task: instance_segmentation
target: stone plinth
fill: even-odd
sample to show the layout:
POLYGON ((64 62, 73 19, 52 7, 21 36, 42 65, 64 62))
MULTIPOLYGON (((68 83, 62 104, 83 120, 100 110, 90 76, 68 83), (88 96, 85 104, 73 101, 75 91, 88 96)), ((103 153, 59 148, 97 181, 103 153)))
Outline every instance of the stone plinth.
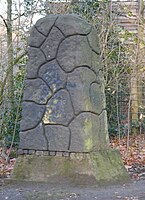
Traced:
MULTIPOLYGON (((100 51, 96 29, 90 24, 76 15, 50 15, 37 21, 31 31, 28 50, 29 58, 27 69, 27 73, 23 98, 21 127, 19 151, 19 157, 13 175, 18 179, 32 180, 37 181, 42 180, 50 181, 55 177, 64 177, 74 180, 78 177, 84 177, 86 181, 91 179, 96 184, 121 180, 127 179, 128 176, 122 163, 119 154, 109 149, 109 143, 106 108, 104 88, 104 81, 102 73, 102 65, 99 57, 100 51)), ((78 178, 78 181, 82 179, 78 178)))

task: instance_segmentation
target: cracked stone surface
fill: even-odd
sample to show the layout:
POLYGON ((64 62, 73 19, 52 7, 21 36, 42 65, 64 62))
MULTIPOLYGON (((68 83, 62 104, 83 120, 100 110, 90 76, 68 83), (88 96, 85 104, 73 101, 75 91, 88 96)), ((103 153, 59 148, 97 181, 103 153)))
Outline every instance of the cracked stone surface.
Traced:
POLYGON ((44 53, 46 57, 46 58, 48 61, 54 59, 56 56, 57 50, 60 43, 64 37, 61 32, 60 32, 58 28, 54 27, 53 27, 51 31, 43 44, 42 43, 41 49, 44 53))
POLYGON ((91 31, 92 26, 87 22, 78 16, 76 15, 62 15, 57 19, 56 23, 55 23, 58 28, 63 32, 65 36, 76 35, 78 34, 83 35, 83 34, 86 35, 91 31))
POLYGON ((39 124, 36 128, 26 131, 20 133, 20 148, 25 149, 32 149, 47 150, 47 143, 45 138, 43 134, 43 129, 42 124, 39 124))
POLYGON ((100 119, 100 117, 96 115, 91 113, 86 113, 84 112, 80 114, 71 122, 70 126, 71 134, 71 142, 70 151, 73 152, 93 152, 97 150, 105 149, 107 146, 107 139, 103 137, 104 141, 102 141, 103 143, 99 142, 102 137, 102 129, 100 128, 103 128, 100 119), (104 145, 105 143, 105 147, 104 145))
POLYGON ((91 49, 88 43, 88 41, 86 37, 84 36, 76 35, 68 37, 64 40, 63 41, 60 45, 58 51, 57 59, 60 65, 66 72, 70 72, 75 69, 75 67, 87 66, 91 66, 91 49))
POLYGON ((33 101, 39 104, 46 104, 47 101, 52 95, 51 91, 44 81, 39 78, 35 79, 29 79, 25 81, 25 85, 24 90, 23 100, 26 100, 33 101))
POLYGON ((29 37, 28 44, 33 47, 40 47, 44 40, 45 40, 45 36, 41 34, 41 33, 37 31, 37 29, 33 26, 30 33, 31 35, 32 33, 33 37, 29 37))
POLYGON ((68 125, 68 124, 73 117, 74 115, 73 110, 73 106, 72 108, 70 97, 67 91, 65 90, 60 90, 49 100, 46 106, 46 110, 43 119, 44 124, 55 124, 68 125))
POLYGON ((104 79, 102 73, 102 64, 99 55, 100 51, 98 37, 96 30, 93 26, 77 15, 71 15, 49 15, 37 21, 31 31, 29 41, 29 46, 28 50, 29 58, 27 66, 27 73, 25 82, 25 86, 23 98, 20 143, 20 148, 24 149, 43 150, 71 152, 92 152, 98 150, 106 149, 108 145, 107 117, 105 109, 106 105, 105 101, 104 86, 104 79))
POLYGON ((37 76, 38 70, 41 65, 46 62, 45 57, 43 53, 39 48, 29 47, 28 50, 28 55, 29 59, 27 65, 27 75, 26 73, 27 78, 36 78, 37 76))
POLYGON ((69 129, 70 128, 58 125, 49 125, 45 126, 45 128, 46 136, 49 142, 49 150, 52 151, 68 151, 69 147, 70 134, 69 129))
POLYGON ((56 61, 57 60, 52 60, 54 61, 47 62, 46 64, 42 65, 39 71, 39 77, 41 77, 47 84, 51 89, 54 92, 60 89, 66 88, 65 87, 67 74, 62 70, 56 61))
POLYGON ((23 131, 34 128, 39 124, 43 116, 45 110, 45 106, 44 105, 40 105, 36 104, 33 102, 23 102, 22 105, 22 114, 21 127, 21 131, 23 131))

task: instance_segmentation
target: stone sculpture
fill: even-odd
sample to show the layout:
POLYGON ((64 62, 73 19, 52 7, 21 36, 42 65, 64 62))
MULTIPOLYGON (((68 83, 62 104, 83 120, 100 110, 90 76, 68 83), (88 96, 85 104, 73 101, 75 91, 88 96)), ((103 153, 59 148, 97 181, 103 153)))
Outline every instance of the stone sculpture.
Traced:
MULTIPOLYGON (((29 155, 28 160, 31 159, 31 153, 35 164, 35 156, 40 155, 45 166, 43 172, 38 179, 44 179, 48 176, 53 178, 53 174, 61 175, 68 177, 73 174, 73 178, 77 174, 84 174, 88 177, 95 177, 94 180, 105 180, 107 176, 100 178, 98 166, 100 165, 100 168, 108 162, 108 166, 111 166, 112 172, 117 174, 117 181, 119 177, 118 166, 126 174, 122 164, 117 153, 110 150, 109 145, 104 87, 104 82, 102 72, 102 65, 99 58, 100 50, 97 35, 95 28, 77 15, 50 15, 37 21, 31 31, 28 50, 29 58, 27 69, 27 76, 25 82, 25 86, 23 98, 21 127, 19 153, 22 157, 19 156, 20 165, 24 167, 24 155, 29 155), (117 157, 116 162, 120 164, 114 168, 108 159, 113 155, 117 157), (51 171, 48 166, 47 159, 51 157, 51 171), (55 172, 52 172, 57 164, 59 165, 55 172), (66 169, 66 162, 69 162, 69 167, 66 169), (82 168, 79 165, 81 161, 83 163, 82 168), (46 176, 41 175, 44 173, 46 176)), ((31 167, 26 169, 30 172, 29 179, 33 180, 32 171, 31 167)), ((112 174, 108 180, 112 179, 115 174, 112 174)), ((23 169, 21 174, 25 175, 23 169)), ((104 173, 110 174, 109 171, 104 173)), ((19 176, 16 172, 16 177, 19 176)), ((27 179, 29 177, 23 176, 27 179)))

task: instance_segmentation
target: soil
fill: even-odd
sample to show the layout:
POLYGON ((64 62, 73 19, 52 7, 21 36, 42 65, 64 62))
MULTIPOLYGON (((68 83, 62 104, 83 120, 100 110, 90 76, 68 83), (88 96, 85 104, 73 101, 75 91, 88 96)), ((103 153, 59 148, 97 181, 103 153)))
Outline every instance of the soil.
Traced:
POLYGON ((56 184, 45 183, 23 182, 14 182, 8 183, 7 181, 3 181, 3 179, 1 179, 0 184, 1 184, 0 189, 0 200, 6 200, 4 199, 13 200, 119 200, 145 200, 145 180, 133 181, 130 183, 121 185, 117 185, 100 187, 91 187, 81 186, 69 185, 68 183, 64 184, 56 184))

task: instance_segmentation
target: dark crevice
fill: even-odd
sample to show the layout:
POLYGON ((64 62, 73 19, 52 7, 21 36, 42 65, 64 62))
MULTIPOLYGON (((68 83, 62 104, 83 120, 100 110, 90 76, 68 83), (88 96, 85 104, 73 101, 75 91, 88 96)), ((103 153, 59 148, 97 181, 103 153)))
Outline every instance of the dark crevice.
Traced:
POLYGON ((65 88, 61 88, 57 90, 58 91, 53 92, 53 96, 51 97, 50 98, 47 102, 46 104, 48 104, 48 101, 52 99, 54 96, 55 95, 60 91, 63 90, 67 91, 66 90, 65 88))
POLYGON ((87 68, 92 71, 95 75, 96 76, 97 75, 95 71, 96 70, 91 69, 93 68, 87 65, 83 65, 81 66, 77 66, 73 69, 71 71, 67 72, 69 74, 75 71, 76 69, 81 68, 87 68))
MULTIPOLYGON (((45 38, 38 47, 37 46, 29 45, 30 47, 40 48, 42 44, 46 39, 46 36, 39 31, 35 25, 34 26, 34 27, 38 33, 39 33, 43 36, 45 37, 45 38)), ((30 34, 30 39, 32 37, 30 34)))
MULTIPOLYGON (((47 60, 42 64, 38 67, 37 71, 37 75, 39 78, 39 71, 40 69, 43 65, 48 63, 56 59, 54 58, 50 59, 52 60, 47 61, 47 60)), ((43 52, 43 54, 44 54, 44 53, 43 52)))
POLYGON ((72 139, 71 129, 68 127, 70 135, 69 134, 69 139, 68 152, 70 150, 71 144, 71 137, 72 139))
POLYGON ((75 117, 72 118, 69 122, 67 126, 69 126, 75 118, 76 118, 80 115, 84 113, 89 113, 97 116, 98 117, 102 114, 105 109, 106 111, 106 108, 102 109, 103 110, 99 113, 98 113, 91 111, 82 111, 76 114, 75 117))
MULTIPOLYGON (((41 122, 43 118, 42 116, 41 120, 39 120, 37 124, 31 128, 30 128, 23 130, 19 130, 22 132, 31 130, 36 128, 41 122)), ((43 114, 44 116, 45 111, 43 114)), ((44 108, 44 110, 45 110, 45 109, 44 108)))
POLYGON ((42 77, 39 76, 35 78, 29 78, 25 79, 25 81, 30 80, 40 79, 44 82, 51 92, 53 95, 53 92, 49 85, 48 84, 42 77))
POLYGON ((43 122, 42 123, 43 135, 44 135, 47 145, 47 150, 49 150, 49 142, 47 137, 46 136, 45 130, 45 126, 43 122))
POLYGON ((63 124, 55 123, 50 124, 52 123, 47 123, 43 125, 48 126, 61 126, 67 128, 68 128, 68 126, 63 124))
POLYGON ((75 110, 71 96, 71 95, 68 89, 66 88, 67 93, 68 92, 70 99, 71 104, 73 109, 73 113, 75 116, 75 110))
POLYGON ((53 92, 49 85, 48 84, 43 78, 38 76, 38 78, 40 78, 47 86, 53 95, 53 92))
POLYGON ((68 38, 72 36, 77 36, 78 35, 83 36, 87 36, 91 33, 92 29, 92 27, 91 27, 89 32, 85 34, 85 33, 80 34, 82 33, 76 33, 67 35, 66 36, 64 32, 63 34, 63 32, 55 23, 55 27, 56 27, 61 31, 65 38, 68 38))
POLYGON ((55 27, 61 32, 65 39, 66 37, 62 30, 54 24, 54 28, 55 27))
MULTIPOLYGON (((68 72, 63 69, 59 62, 57 58, 57 55, 56 58, 57 63, 63 72, 68 73, 68 72)), ((57 53, 58 53, 58 52, 57 51, 57 53)))
POLYGON ((87 35, 87 40, 90 48, 92 51, 98 55, 100 55, 100 53, 96 51, 95 52, 95 48, 94 50, 90 43, 87 35))
POLYGON ((44 56, 46 61, 47 61, 47 59, 45 54, 41 48, 39 48, 41 52, 42 52, 44 56))
POLYGON ((54 57, 48 60, 42 48, 42 46, 45 42, 49 36, 50 32, 52 31, 53 27, 57 28, 58 30, 62 35, 64 38, 64 36, 61 32, 57 27, 53 25, 50 30, 48 35, 41 45, 40 48, 43 53, 44 54, 47 61, 49 61, 55 59, 56 59, 57 55, 58 49, 63 40, 65 40, 65 38, 61 39, 56 50, 56 53, 54 57))

